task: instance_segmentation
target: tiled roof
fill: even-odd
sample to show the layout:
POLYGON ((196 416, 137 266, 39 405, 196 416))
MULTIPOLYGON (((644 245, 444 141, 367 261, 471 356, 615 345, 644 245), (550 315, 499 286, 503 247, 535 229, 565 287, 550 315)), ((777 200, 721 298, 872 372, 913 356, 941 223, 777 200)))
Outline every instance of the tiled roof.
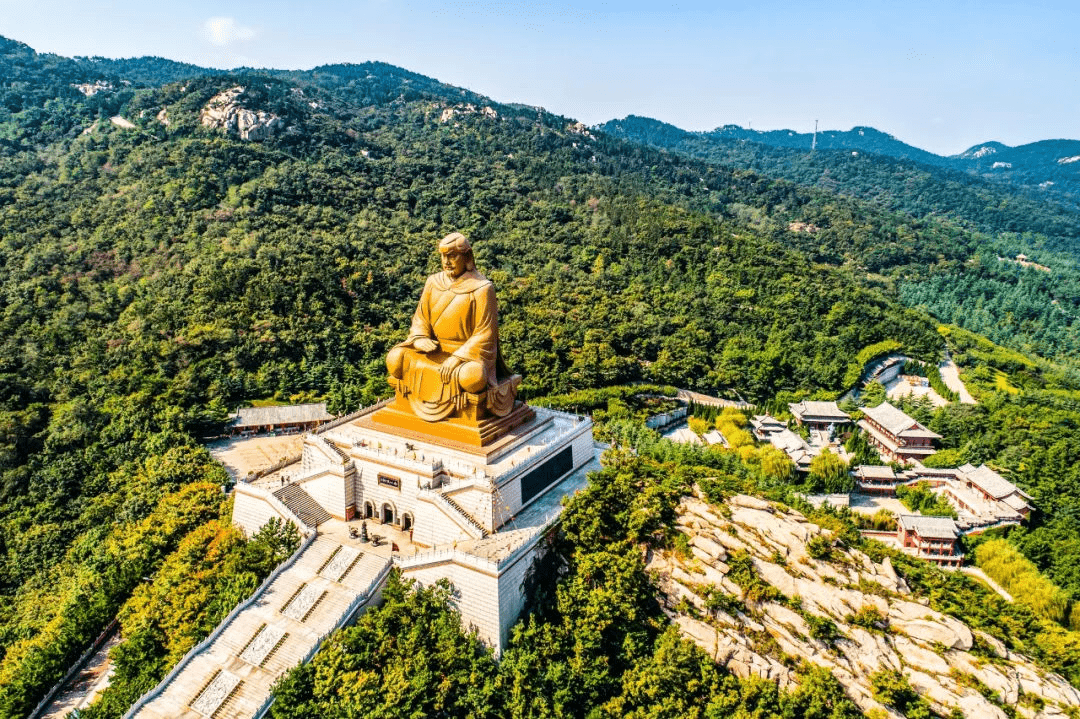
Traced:
POLYGON ((726 438, 718 431, 714 429, 703 435, 703 439, 707 445, 719 444, 727 448, 728 444, 726 438))
POLYGON ((791 452, 800 449, 804 450, 808 449, 808 445, 801 437, 790 430, 785 429, 770 436, 769 442, 778 448, 786 452, 791 452))
POLYGON ((236 420, 233 426, 238 428, 242 427, 275 425, 296 424, 331 420, 335 417, 327 412, 325 402, 319 403, 262 407, 248 407, 239 409, 236 415, 236 420))
POLYGON ((1018 488, 984 464, 971 471, 967 472, 966 478, 981 489, 987 494, 995 499, 1001 499, 1016 492, 1018 488))
POLYGON ((896 474, 892 467, 887 465, 883 466, 871 465, 859 465, 855 471, 858 476, 863 478, 884 479, 896 479, 896 474))
POLYGON ((1025 509, 1031 509, 1031 507, 1018 492, 1017 494, 1011 495, 1004 498, 1001 501, 1011 508, 1019 512, 1025 509))
POLYGON ((794 403, 788 405, 791 412, 795 415, 801 417, 822 417, 841 422, 847 421, 851 418, 848 414, 840 410, 836 402, 816 401, 803 401, 796 404, 794 403))
POLYGON ((955 521, 948 517, 934 517, 914 515, 900 515, 898 519, 901 527, 907 531, 914 531, 919 537, 924 538, 950 539, 960 535, 955 521))
POLYGON ((887 402, 884 402, 876 407, 867 407, 862 410, 866 416, 893 434, 899 437, 917 437, 940 438, 940 436, 930 430, 887 402))

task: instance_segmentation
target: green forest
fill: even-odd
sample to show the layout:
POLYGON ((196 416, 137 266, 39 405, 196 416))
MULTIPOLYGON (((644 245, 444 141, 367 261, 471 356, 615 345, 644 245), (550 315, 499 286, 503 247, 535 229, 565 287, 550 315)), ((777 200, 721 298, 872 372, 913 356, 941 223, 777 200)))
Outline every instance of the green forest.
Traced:
POLYGON ((1074 364, 1078 355, 1077 318, 1080 314, 1080 249, 1080 213, 1073 202, 1058 196, 983 180, 958 170, 865 152, 838 150, 808 151, 728 138, 721 133, 691 133, 651 119, 632 116, 601 126, 614 135, 669 151, 678 156, 698 158, 721 167, 737 167, 799 186, 825 191, 805 195, 818 199, 798 206, 785 205, 771 212, 777 227, 795 228, 807 250, 815 251, 815 240, 830 239, 839 219, 859 226, 855 237, 866 236, 880 240, 880 227, 896 226, 898 237, 908 237, 913 251, 901 251, 894 245, 875 243, 846 245, 833 261, 847 260, 868 271, 886 277, 903 302, 1022 351, 1074 364), (1023 253, 1050 268, 1050 272, 1021 267, 1011 259, 1023 253))
MULTIPOLYGON (((992 462, 1034 497, 1040 515, 1007 539, 1075 602, 1080 596, 1080 441, 1075 316, 1080 309, 1072 249, 1078 225, 1067 209, 1033 210, 1021 194, 985 216, 876 200, 727 159, 683 157, 577 125, 569 118, 494 101, 382 63, 326 66, 307 72, 221 73, 154 58, 126 61, 58 58, 0 37, 0 606, 0 717, 23 717, 115 616, 128 639, 118 659, 117 681, 92 716, 117 716, 290 552, 297 539, 280 529, 247 541, 229 528, 228 477, 201 444, 221 431, 227 412, 253 400, 326 401, 333 412, 351 411, 386 396, 384 352, 403 337, 423 278, 436 268, 435 241, 453 229, 471 237, 479 267, 498 286, 505 361, 524 378, 523 395, 542 404, 593 410, 616 434, 635 391, 602 389, 642 382, 704 390, 760 402, 839 397, 860 373, 867 348, 884 346, 933 363, 948 346, 981 404, 911 409, 939 433, 956 462, 992 462), (200 111, 217 93, 240 85, 242 106, 283 117, 285 130, 253 142, 200 124, 200 111), (998 262, 996 253, 1024 251, 1054 268, 1051 274, 998 262), (181 597, 199 609, 163 622, 181 597), (88 97, 74 85, 101 81, 110 87, 88 97)), ((506 715, 739 716, 851 716, 853 709, 831 676, 808 668, 805 692, 781 693, 767 683, 739 682, 673 638, 658 619, 637 556, 644 521, 659 531, 701 457, 661 456, 611 469, 593 482, 604 503, 653 502, 631 523, 629 505, 612 526, 598 526, 599 505, 587 496, 564 525, 561 554, 572 569, 567 578, 535 587, 535 607, 498 668, 448 617, 442 590, 395 589, 385 607, 334 639, 331 648, 281 686, 276 716, 311 716, 343 674, 368 661, 395 662, 408 651, 443 652, 455 676, 478 676, 474 691, 430 691, 431 667, 410 666, 414 711, 478 716, 496 685, 519 697, 506 715), (373 656, 365 638, 416 614, 437 629, 386 655, 373 656), (687 702, 650 715, 655 696, 687 702), (598 607, 618 611, 606 626, 593 626, 598 607), (526 671, 540 662, 550 669, 541 679, 526 671)), ((753 457, 716 457, 727 473, 776 486, 753 457)), ((389 711, 358 693, 354 712, 377 716, 389 711)), ((1070 661, 1049 644, 1047 663, 1073 676, 1070 661)), ((371 675, 360 693, 397 678, 371 675)))

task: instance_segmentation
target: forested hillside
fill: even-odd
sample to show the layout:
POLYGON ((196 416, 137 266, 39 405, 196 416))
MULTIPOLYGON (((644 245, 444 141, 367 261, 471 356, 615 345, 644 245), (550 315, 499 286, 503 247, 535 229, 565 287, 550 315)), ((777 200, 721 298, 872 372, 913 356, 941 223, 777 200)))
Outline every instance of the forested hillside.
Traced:
MULTIPOLYGON (((254 399, 304 400, 323 396, 338 413, 385 396, 383 356, 404 333, 424 276, 435 268, 435 240, 454 229, 472 238, 480 267, 499 287, 502 340, 508 365, 525 376, 524 392, 532 397, 644 380, 741 394, 752 400, 839 395, 858 374, 860 351, 886 341, 914 357, 936 361, 945 345, 935 320, 906 302, 946 315, 945 294, 913 296, 902 274, 926 266, 966 269, 1009 238, 1004 234, 701 159, 688 159, 587 129, 570 119, 494 101, 385 64, 330 65, 307 72, 210 72, 159 59, 116 61, 38 55, 24 45, 0 39, 0 605, 0 716, 23 716, 121 607, 141 641, 124 665, 136 694, 216 620, 223 605, 265 573, 288 539, 269 536, 247 546, 218 523, 230 511, 219 487, 228 482, 198 441, 219 431, 228 409, 254 399), (221 93, 239 87, 235 108, 279 119, 257 140, 202 123, 205 107, 221 93), (171 627, 155 627, 144 607, 182 601, 169 592, 218 601, 171 627), (176 578, 194 565, 207 581, 176 587, 176 578)), ((599 634, 588 648, 596 685, 559 699, 577 715, 619 696, 628 707, 636 675, 665 662, 644 643, 665 641, 651 610, 626 605, 627 624, 599 634)), ((558 686, 576 641, 574 612, 601 602, 581 580, 546 623, 531 626, 538 656, 559 656, 544 686, 558 686)), ((683 657, 718 696, 716 717, 737 706, 804 706, 815 698, 738 684, 683 657)), ((1033 390, 1073 411, 1071 373, 1025 358, 1012 364, 972 353, 972 365, 1030 378, 1033 390)), ((1027 333, 1013 344, 1068 359, 1080 351, 1069 325, 1016 316, 1027 333)), ((1075 530, 1072 494, 1062 493, 1051 518, 1045 538, 1075 530)), ((1046 245, 1061 251, 1069 239, 1067 214, 1049 215, 1046 245)), ((954 447, 973 461, 995 452, 1020 462, 1002 443, 954 447)), ((1068 282, 1042 286, 1068 309, 1080 296, 1068 282)), ((1044 556, 1040 564, 1075 592, 1059 557, 1044 556)), ((847 716, 834 682, 818 677, 820 691, 847 716)), ((994 324, 996 307, 981 315, 959 312, 957 322, 994 324)), ((686 487, 685 477, 664 489, 665 469, 649 468, 665 493, 686 487)), ((1030 271, 994 265, 1006 285, 1030 271)), ((643 581, 636 564, 611 581, 643 581)), ((1021 545, 1035 557, 1047 540, 1034 538, 1021 545)), ((1028 488, 1044 481, 1036 468, 1028 468, 1028 488)), ((579 529, 591 552, 599 536, 579 529)), ((1064 253, 1046 261, 1064 273, 1064 253)), ((995 413, 979 431, 1007 421, 995 413)))
POLYGON ((799 213, 788 213, 776 218, 817 239, 836 222, 841 204, 835 196, 856 198, 857 218, 875 218, 861 223, 863 232, 881 224, 872 207, 894 212, 901 230, 914 227, 926 244, 917 253, 897 253, 891 247, 857 246, 849 257, 873 273, 882 273, 895 281, 903 301, 1017 349, 1071 362, 1080 357, 1080 212, 1069 198, 987 182, 957 170, 868 152, 820 149, 814 152, 731 138, 729 133, 693 133, 650 119, 633 116, 604 124, 605 132, 722 166, 748 169, 767 176, 823 190, 834 199, 822 212, 813 204, 799 213), (1051 271, 1022 267, 1011 260, 1018 254, 1027 255, 1051 271))

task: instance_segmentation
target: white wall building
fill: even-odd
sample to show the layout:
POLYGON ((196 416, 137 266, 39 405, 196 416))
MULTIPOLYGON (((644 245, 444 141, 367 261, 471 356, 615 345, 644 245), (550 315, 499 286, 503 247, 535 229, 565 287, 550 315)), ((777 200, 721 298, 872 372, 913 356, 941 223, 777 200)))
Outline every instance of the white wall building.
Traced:
POLYGON ((314 526, 326 521, 366 521, 373 532, 382 524, 397 531, 402 541, 394 560, 404 575, 428 585, 444 577, 454 583, 464 624, 475 626, 483 639, 499 652, 524 603, 522 579, 543 550, 543 537, 561 512, 561 499, 586 485, 586 473, 599 467, 590 418, 534 407, 536 417, 489 446, 478 449, 418 436, 371 421, 378 405, 305 436, 302 460, 290 469, 288 482, 279 487, 238 482, 232 519, 250 534, 274 516, 314 526))

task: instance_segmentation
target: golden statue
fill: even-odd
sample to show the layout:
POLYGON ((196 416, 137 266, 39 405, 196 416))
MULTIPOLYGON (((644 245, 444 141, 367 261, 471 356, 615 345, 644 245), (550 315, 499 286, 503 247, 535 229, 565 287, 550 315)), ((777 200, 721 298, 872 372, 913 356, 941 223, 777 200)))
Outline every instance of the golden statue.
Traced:
POLYGON ((451 233, 439 241, 442 271, 427 278, 406 340, 392 348, 386 358, 390 381, 395 390, 395 403, 375 414, 374 421, 471 445, 489 444, 515 426, 532 417, 532 411, 515 399, 521 376, 510 374, 503 363, 499 350, 498 309, 494 285, 476 270, 471 246, 464 234, 451 233))

